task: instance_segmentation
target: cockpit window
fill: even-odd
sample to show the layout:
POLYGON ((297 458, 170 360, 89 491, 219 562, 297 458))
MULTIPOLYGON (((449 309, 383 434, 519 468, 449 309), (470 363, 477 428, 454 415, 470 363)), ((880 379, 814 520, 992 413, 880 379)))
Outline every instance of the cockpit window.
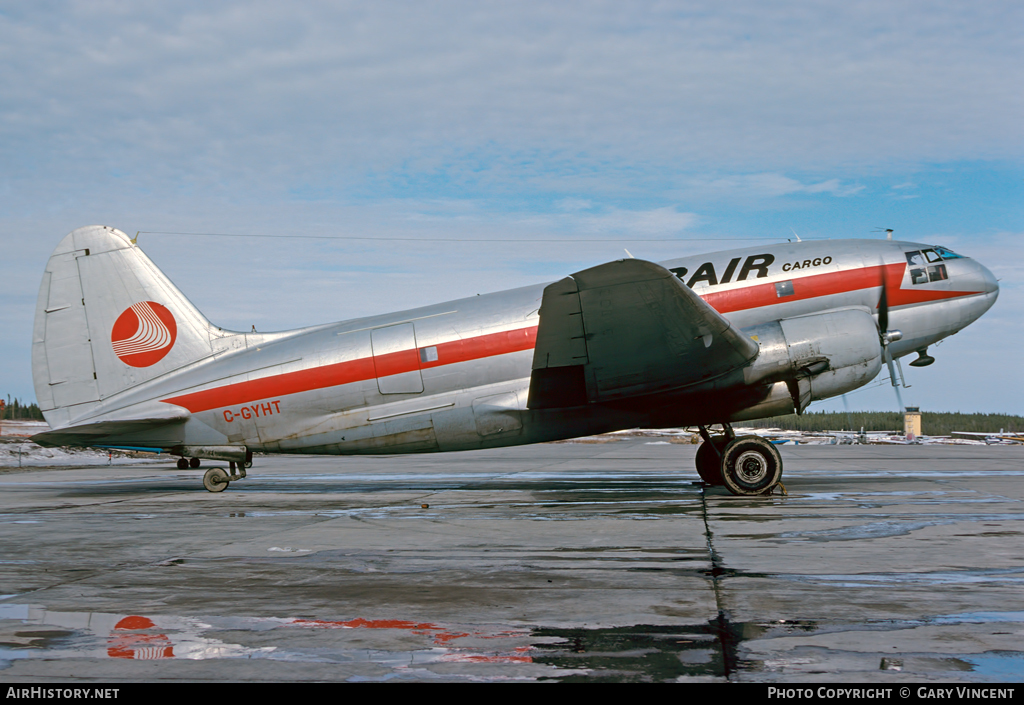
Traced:
POLYGON ((960 257, 943 248, 937 247, 918 251, 907 251, 906 255, 910 275, 911 283, 915 285, 944 280, 948 279, 948 273, 945 265, 941 263, 943 259, 947 259, 946 253, 952 254, 950 259, 960 257))
POLYGON ((940 246, 934 246, 934 251, 944 260, 948 260, 962 258, 962 256, 944 247, 940 246))

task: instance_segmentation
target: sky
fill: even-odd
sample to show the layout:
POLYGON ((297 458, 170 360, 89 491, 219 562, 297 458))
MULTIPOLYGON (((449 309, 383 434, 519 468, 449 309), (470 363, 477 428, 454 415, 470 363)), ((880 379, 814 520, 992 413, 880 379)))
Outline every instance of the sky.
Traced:
MULTIPOLYGON (((34 401, 30 359, 32 321, 41 274, 52 249, 74 227, 102 223, 139 236, 139 245, 211 320, 225 328, 270 331, 364 316, 551 280, 630 253, 654 261, 793 238, 877 238, 886 227, 899 239, 944 245, 981 261, 1000 278, 1000 300, 981 320, 930 350, 937 363, 924 369, 908 368, 904 402, 927 410, 1024 414, 1024 289, 1024 5, 1018 2, 560 2, 151 2, 0 2, 0 394, 34 401)), ((896 398, 882 384, 810 408, 893 410, 896 398)))

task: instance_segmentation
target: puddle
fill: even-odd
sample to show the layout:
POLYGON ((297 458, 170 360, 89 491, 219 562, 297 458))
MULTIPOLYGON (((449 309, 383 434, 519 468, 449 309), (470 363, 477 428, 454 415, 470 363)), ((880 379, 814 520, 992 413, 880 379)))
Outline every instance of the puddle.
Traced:
POLYGON ((43 659, 57 663, 71 659, 178 660, 234 659, 336 664, 367 664, 374 667, 350 680, 425 680, 462 674, 468 680, 558 680, 659 681, 696 676, 724 676, 737 669, 736 647, 741 638, 761 633, 756 627, 715 622, 695 625, 623 627, 600 629, 525 628, 508 625, 459 625, 401 619, 354 618, 339 620, 304 618, 203 617, 124 615, 50 611, 40 606, 0 604, 0 668, 8 668, 19 659, 43 659))
POLYGON ((979 655, 966 655, 960 657, 973 666, 972 672, 994 682, 1017 683, 1024 682, 1024 653, 1016 652, 992 652, 979 655))
POLYGON ((1008 612, 976 612, 955 614, 938 617, 932 620, 939 624, 954 623, 1017 623, 1024 622, 1024 611, 1012 611, 1008 612))
POLYGON ((905 491, 883 492, 795 492, 790 495, 790 503, 832 503, 841 502, 863 506, 873 507, 889 504, 937 505, 948 504, 960 505, 965 503, 976 504, 998 504, 1006 501, 1005 497, 991 496, 972 490, 961 490, 959 491, 905 491))
POLYGON ((866 574, 835 574, 805 575, 775 574, 778 578, 811 583, 824 582, 836 587, 869 587, 890 584, 947 585, 977 584, 998 582, 1003 583, 1024 583, 1024 567, 1017 568, 903 573, 866 574))
POLYGON ((786 532, 778 534, 778 539, 804 539, 812 541, 842 541, 878 538, 906 535, 918 530, 929 527, 952 524, 961 519, 938 520, 912 522, 906 521, 892 521, 874 522, 860 525, 817 531, 786 532))
MULTIPOLYGON (((731 623, 723 616, 705 623, 584 628, 454 624, 398 618, 351 617, 344 619, 135 615, 50 611, 37 605, 0 605, 0 669, 8 669, 21 659, 43 659, 58 668, 74 659, 113 659, 133 661, 225 659, 252 663, 251 668, 273 680, 275 672, 252 661, 346 666, 343 671, 314 671, 316 680, 342 679, 352 681, 428 680, 610 682, 659 682, 685 680, 774 680, 780 673, 804 663, 797 654, 759 653, 757 658, 749 657, 743 643, 756 640, 763 646, 774 638, 855 630, 889 632, 929 623, 1024 622, 1024 612, 982 612, 947 615, 924 621, 888 621, 856 625, 790 621, 763 623, 731 623)), ((957 671, 979 681, 1024 682, 1024 653, 997 651, 978 654, 914 654, 898 659, 903 672, 942 676, 957 671), (909 670, 903 665, 917 664, 917 670, 909 670)), ((819 673, 842 676, 840 671, 827 668, 819 673)))
POLYGON ((714 678, 726 680, 744 667, 756 664, 740 664, 735 652, 742 636, 750 639, 762 631, 757 626, 720 624, 716 622, 700 625, 649 626, 645 625, 599 629, 536 629, 532 635, 547 638, 549 642, 535 646, 534 662, 548 664, 562 670, 577 671, 543 679, 565 682, 663 682, 691 678, 714 678))
MULTIPOLYGON (((926 515, 928 519, 923 521, 920 514, 914 515, 917 521, 905 521, 890 519, 831 529, 807 531, 791 531, 774 534, 760 534, 757 538, 768 539, 776 539, 783 542, 817 541, 824 542, 872 539, 906 535, 925 528, 963 523, 1021 521, 1024 516, 1017 514, 958 514, 936 513, 926 515)), ((1009 532, 1008 535, 1017 535, 1017 532, 1009 532)), ((996 532, 985 532, 988 535, 996 532)))

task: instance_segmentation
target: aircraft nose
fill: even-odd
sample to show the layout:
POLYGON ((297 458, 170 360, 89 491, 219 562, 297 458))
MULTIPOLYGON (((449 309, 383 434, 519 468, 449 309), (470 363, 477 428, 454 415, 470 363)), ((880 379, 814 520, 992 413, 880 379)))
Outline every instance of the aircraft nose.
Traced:
POLYGON ((963 288, 978 292, 982 294, 971 307, 973 314, 970 320, 974 320, 994 305, 998 297, 999 287, 997 279, 990 270, 976 261, 971 261, 972 266, 967 276, 967 282, 968 286, 963 288))
POLYGON ((958 268, 959 272, 955 277, 958 281, 955 288, 964 292, 970 292, 974 295, 965 296, 962 301, 960 325, 956 327, 956 331, 975 321, 993 306, 998 296, 999 287, 996 278, 990 270, 976 261, 964 258, 964 266, 958 268))
POLYGON ((979 282, 982 291, 987 294, 994 294, 993 299, 998 295, 999 287, 997 279, 989 269, 979 263, 974 263, 977 265, 979 282))
POLYGON ((998 295, 999 287, 997 279, 989 269, 977 261, 972 259, 963 260, 967 266, 961 269, 959 275, 953 275, 961 281, 957 287, 962 290, 976 292, 983 294, 985 299, 994 302, 998 295))

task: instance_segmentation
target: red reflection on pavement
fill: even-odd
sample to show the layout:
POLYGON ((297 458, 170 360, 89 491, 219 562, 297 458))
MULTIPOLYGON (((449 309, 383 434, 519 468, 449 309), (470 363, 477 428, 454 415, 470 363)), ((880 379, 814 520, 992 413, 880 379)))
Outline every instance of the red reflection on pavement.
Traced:
POLYGON ((137 632, 158 628, 151 620, 145 617, 132 615, 121 619, 115 626, 108 638, 108 656, 114 658, 146 660, 169 658, 174 658, 172 641, 164 634, 146 634, 137 632))

